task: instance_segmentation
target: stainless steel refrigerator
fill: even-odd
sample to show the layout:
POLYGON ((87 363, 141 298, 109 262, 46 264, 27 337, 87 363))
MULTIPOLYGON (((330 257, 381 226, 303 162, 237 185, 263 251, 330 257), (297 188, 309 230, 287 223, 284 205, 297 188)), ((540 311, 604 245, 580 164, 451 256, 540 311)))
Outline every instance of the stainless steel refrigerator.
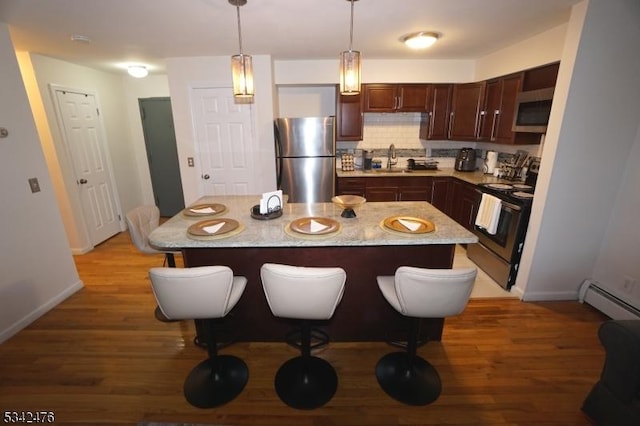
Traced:
POLYGON ((325 117, 279 118, 275 120, 276 169, 278 189, 282 189, 283 193, 289 195, 288 202, 299 203, 330 202, 334 194, 336 158, 335 145, 335 116, 325 117))

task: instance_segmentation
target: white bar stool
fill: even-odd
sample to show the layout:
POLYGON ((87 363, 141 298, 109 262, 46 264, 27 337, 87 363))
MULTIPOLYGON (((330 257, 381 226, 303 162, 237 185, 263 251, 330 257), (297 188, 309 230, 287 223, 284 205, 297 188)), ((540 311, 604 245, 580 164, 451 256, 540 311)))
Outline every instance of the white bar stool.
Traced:
POLYGON ((420 323, 422 318, 443 318, 461 313, 467 305, 477 273, 477 268, 445 269, 430 269, 402 266, 396 270, 395 276, 378 276, 377 281, 382 294, 392 307, 403 315, 411 318, 410 328, 405 352, 396 352, 388 354, 381 358, 376 367, 376 377, 383 390, 394 399, 409 405, 425 405, 434 401, 439 397, 442 387, 440 376, 431 364, 416 354, 419 345, 420 323))
MULTIPOLYGON (((261 278, 266 299, 274 316, 279 317, 301 320, 300 344, 294 345, 301 350, 301 355, 285 362, 279 369, 275 377, 274 383, 277 394, 284 403, 291 407, 299 409, 310 409, 317 408, 327 403, 337 391, 338 378, 334 368, 325 360, 311 355, 311 349, 319 345, 311 345, 312 334, 310 320, 327 320, 331 318, 343 295, 347 273, 340 267, 302 267, 274 264, 264 264, 261 268, 261 278)), ((324 337, 329 340, 325 333, 324 337)))
POLYGON ((160 309, 167 318, 176 320, 201 319, 209 357, 194 367, 185 380, 183 389, 185 397, 189 403, 198 408, 210 408, 219 406, 231 401, 242 392, 248 380, 248 368, 245 362, 239 358, 231 355, 218 355, 216 338, 212 324, 214 320, 225 316, 237 303, 244 291, 247 281, 245 277, 234 277, 231 268, 224 266, 205 266, 189 268, 152 268, 149 273, 154 294, 160 309))

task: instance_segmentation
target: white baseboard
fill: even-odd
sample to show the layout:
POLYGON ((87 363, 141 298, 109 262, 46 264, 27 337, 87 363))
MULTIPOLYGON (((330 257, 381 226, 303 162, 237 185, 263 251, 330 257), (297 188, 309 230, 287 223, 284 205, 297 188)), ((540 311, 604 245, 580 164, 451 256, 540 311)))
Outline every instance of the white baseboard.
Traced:
POLYGON ((522 295, 521 299, 528 302, 543 301, 578 301, 578 290, 573 291, 562 291, 554 292, 550 291, 540 292, 528 292, 522 295))
POLYGON ((614 320, 625 320, 630 319, 635 320, 640 319, 640 309, 636 306, 630 304, 605 286, 598 282, 587 279, 585 279, 580 289, 580 302, 589 304, 614 320))
POLYGON ((0 331, 0 344, 1 344, 25 328, 40 317, 76 292, 84 287, 83 281, 79 280, 68 287, 60 293, 19 320, 4 330, 0 331))
POLYGON ((75 248, 71 248, 72 255, 82 255, 87 253, 93 250, 94 247, 92 246, 85 246, 87 247, 75 248))

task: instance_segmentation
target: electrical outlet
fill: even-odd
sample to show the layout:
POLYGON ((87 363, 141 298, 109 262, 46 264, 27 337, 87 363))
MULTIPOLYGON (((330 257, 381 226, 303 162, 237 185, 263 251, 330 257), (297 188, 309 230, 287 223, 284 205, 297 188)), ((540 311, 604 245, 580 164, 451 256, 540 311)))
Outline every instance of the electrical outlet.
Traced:
POLYGON ((30 178, 28 180, 31 190, 32 193, 35 193, 40 192, 40 188, 39 183, 37 178, 30 178))
POLYGON ((187 159, 188 167, 194 167, 194 158, 192 157, 188 157, 187 159))
POLYGON ((632 293, 637 282, 637 280, 632 277, 628 276, 624 276, 624 283, 623 288, 626 293, 632 293))

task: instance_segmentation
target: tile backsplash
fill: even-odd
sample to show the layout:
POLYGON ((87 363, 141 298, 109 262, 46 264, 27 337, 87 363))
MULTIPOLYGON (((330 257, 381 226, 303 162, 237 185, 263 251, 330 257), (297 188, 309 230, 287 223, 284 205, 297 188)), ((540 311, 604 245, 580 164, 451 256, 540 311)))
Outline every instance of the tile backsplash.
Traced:
POLYGON ((389 145, 395 144, 398 167, 406 167, 406 160, 410 158, 434 158, 438 160, 440 168, 452 168, 459 149, 465 147, 476 148, 478 161, 476 166, 481 167, 487 149, 499 152, 499 161, 504 161, 518 150, 524 150, 535 156, 541 156, 542 145, 527 145, 523 146, 497 145, 492 143, 480 142, 420 140, 419 135, 421 113, 364 113, 364 121, 363 140, 358 142, 337 142, 337 149, 338 157, 343 152, 353 152, 358 163, 363 149, 373 150, 374 158, 381 159, 385 167, 389 145))
POLYGON ((386 114, 380 113, 377 114, 367 113, 364 117, 363 147, 363 149, 387 148, 392 142, 397 147, 401 147, 406 149, 413 148, 423 148, 419 138, 420 118, 420 113, 390 113, 386 114))

